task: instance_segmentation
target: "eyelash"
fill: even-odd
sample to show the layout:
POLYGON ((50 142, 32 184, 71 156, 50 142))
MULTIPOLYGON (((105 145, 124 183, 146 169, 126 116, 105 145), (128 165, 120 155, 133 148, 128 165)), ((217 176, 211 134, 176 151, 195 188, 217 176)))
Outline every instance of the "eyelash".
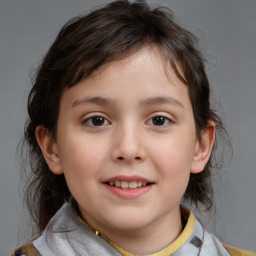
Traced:
MULTIPOLYGON (((110 123, 107 119, 99 115, 95 115, 85 119, 82 123, 87 126, 92 127, 99 127, 107 125, 111 124, 110 123), (97 125, 94 123, 92 123, 96 121, 100 125, 97 125)), ((152 117, 145 123, 147 124, 158 127, 164 127, 170 125, 172 122, 173 121, 169 118, 165 116, 161 115, 157 115, 152 117), (153 121, 160 122, 160 124, 159 125, 155 123, 153 121), (161 123, 162 121, 164 123, 161 123)))
POLYGON ((110 123, 107 119, 99 115, 95 115, 85 119, 82 123, 87 126, 92 127, 100 127, 104 125, 109 125, 110 123), (99 121, 103 121, 103 124, 100 123, 100 125, 97 125, 93 124, 93 121, 99 121), (97 119, 98 117, 98 120, 97 119))
POLYGON ((173 121, 169 118, 165 116, 161 115, 157 115, 152 117, 146 122, 149 124, 153 126, 160 127, 164 127, 170 125, 172 122, 173 121), (164 123, 159 125, 155 124, 154 123, 154 118, 156 122, 157 120, 155 119, 158 119, 158 121, 164 121, 164 123))

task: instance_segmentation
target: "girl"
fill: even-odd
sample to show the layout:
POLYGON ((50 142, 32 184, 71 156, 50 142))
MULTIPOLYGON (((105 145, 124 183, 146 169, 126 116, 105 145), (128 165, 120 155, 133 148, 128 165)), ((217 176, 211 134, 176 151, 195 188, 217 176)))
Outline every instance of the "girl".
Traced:
POLYGON ((210 178, 216 144, 214 138, 224 130, 221 120, 211 108, 209 101, 210 91, 201 55, 195 47, 195 40, 193 36, 175 23, 168 11, 160 8, 151 10, 143 0, 132 4, 126 0, 120 0, 109 4, 85 16, 74 18, 63 27, 38 70, 36 78, 28 99, 28 109, 29 117, 25 132, 25 139, 29 146, 29 155, 33 176, 29 178, 26 196, 30 212, 37 225, 39 236, 30 243, 15 251, 12 255, 41 255, 45 256, 58 255, 195 255, 254 255, 225 245, 216 238, 207 232, 190 210, 180 204, 182 199, 192 202, 196 207, 203 206, 208 210, 212 207, 212 190, 210 178))

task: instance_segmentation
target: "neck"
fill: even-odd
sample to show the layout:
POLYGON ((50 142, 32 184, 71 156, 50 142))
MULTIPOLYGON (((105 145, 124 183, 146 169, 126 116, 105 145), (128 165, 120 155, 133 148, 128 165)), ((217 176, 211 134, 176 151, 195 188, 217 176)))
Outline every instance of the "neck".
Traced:
MULTIPOLYGON (((156 220, 149 224, 145 227, 139 228, 135 230, 118 230, 113 228, 112 231, 108 226, 107 228, 103 227, 98 227, 99 232, 108 239, 126 251, 132 254, 137 255, 146 255, 153 254, 160 251, 168 246, 175 241, 180 234, 182 230, 182 224, 180 212, 179 207, 172 215, 168 214, 156 220)), ((87 222, 94 227, 93 223, 87 222)))

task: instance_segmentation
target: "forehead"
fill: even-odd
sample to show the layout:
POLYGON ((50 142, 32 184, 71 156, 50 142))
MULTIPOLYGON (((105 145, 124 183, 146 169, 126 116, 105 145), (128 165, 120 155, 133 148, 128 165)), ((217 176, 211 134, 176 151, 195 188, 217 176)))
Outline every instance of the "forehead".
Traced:
POLYGON ((70 95, 70 97, 77 98, 81 95, 92 97, 97 97, 99 94, 105 98, 112 98, 113 96, 121 98, 126 95, 133 94, 134 99, 138 98, 149 97, 149 98, 156 97, 170 96, 183 97, 188 100, 188 93, 187 88, 177 76, 170 64, 166 63, 161 50, 156 47, 145 47, 140 50, 132 54, 125 57, 108 63, 92 73, 92 74, 72 87, 64 91, 64 96, 70 95))
MULTIPOLYGON (((143 79, 148 79, 149 80, 154 77, 158 79, 164 80, 168 79, 171 84, 175 84, 184 85, 183 81, 177 81, 179 78, 170 63, 170 56, 166 56, 163 49, 155 45, 147 45, 142 48, 138 50, 132 50, 125 53, 121 55, 116 57, 96 70, 89 76, 85 80, 95 80, 106 79, 106 77, 110 79, 124 75, 128 72, 131 71, 139 76, 133 78, 137 78, 143 73, 143 79)), ((182 68, 176 63, 177 70, 180 75, 183 76, 182 68)))

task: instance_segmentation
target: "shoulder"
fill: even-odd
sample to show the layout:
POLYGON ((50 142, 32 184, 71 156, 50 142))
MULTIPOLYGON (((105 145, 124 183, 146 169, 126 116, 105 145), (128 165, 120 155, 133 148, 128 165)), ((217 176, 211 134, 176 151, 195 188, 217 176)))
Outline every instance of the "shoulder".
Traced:
POLYGON ((223 245, 223 246, 226 250, 231 256, 256 256, 256 253, 254 253, 242 250, 235 247, 232 247, 228 245, 224 244, 223 245))
POLYGON ((16 250, 15 250, 11 256, 39 256, 41 255, 32 243, 31 244, 27 244, 22 246, 16 250))

